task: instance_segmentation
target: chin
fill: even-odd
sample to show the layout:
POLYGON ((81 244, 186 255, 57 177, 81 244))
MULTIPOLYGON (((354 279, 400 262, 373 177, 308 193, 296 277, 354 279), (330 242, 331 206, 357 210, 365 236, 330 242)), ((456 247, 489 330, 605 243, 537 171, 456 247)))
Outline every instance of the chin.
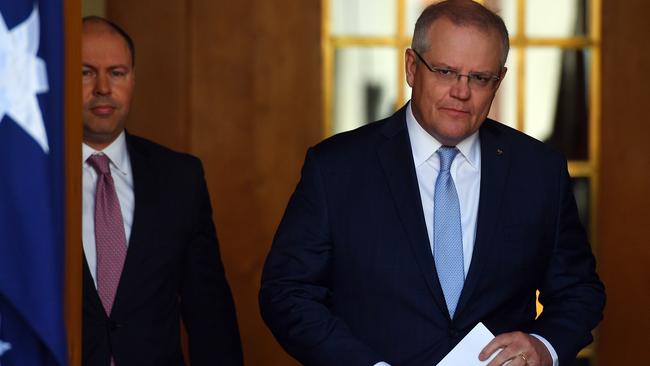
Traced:
MULTIPOLYGON (((444 140, 444 142, 449 142, 447 143, 453 142, 452 145, 456 145, 471 134, 468 130, 464 129, 462 130, 451 130, 453 131, 448 130, 438 134, 440 140, 444 140)), ((439 142, 443 143, 443 141, 439 142)))

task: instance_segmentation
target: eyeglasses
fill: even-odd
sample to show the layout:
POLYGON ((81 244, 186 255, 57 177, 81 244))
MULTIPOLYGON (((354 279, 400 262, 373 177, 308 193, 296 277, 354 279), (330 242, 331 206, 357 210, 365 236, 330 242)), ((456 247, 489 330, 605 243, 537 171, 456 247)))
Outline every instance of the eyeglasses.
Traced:
POLYGON ((429 65, 417 51, 413 49, 414 52, 418 58, 426 67, 430 71, 435 75, 440 82, 450 85, 464 77, 468 78, 468 84, 470 88, 482 90, 487 89, 493 85, 493 83, 498 81, 502 78, 492 74, 482 73, 477 73, 461 74, 456 70, 443 67, 433 67, 429 65))

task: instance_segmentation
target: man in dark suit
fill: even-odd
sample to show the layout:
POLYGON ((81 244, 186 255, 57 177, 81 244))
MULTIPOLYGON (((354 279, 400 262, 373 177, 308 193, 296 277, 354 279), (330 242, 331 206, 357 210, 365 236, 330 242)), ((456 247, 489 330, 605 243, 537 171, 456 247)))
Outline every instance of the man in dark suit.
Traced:
POLYGON ((603 315, 604 288, 595 272, 595 261, 579 220, 565 158, 540 142, 486 117, 505 70, 509 36, 501 18, 472 1, 445 1, 425 8, 416 24, 412 48, 405 53, 406 78, 413 91, 410 103, 387 119, 332 137, 309 149, 298 184, 279 227, 263 272, 260 304, 263 317, 279 342, 291 355, 306 365, 435 365, 480 321, 497 336, 476 357, 484 360, 498 349, 503 349, 488 365, 570 365, 580 349, 592 341, 591 332, 603 315), (545 309, 536 319, 536 290, 545 309))
POLYGON ((212 217, 211 206, 201 163, 197 158, 172 151, 147 140, 128 134, 124 129, 132 97, 135 80, 133 41, 121 28, 101 17, 84 18, 82 37, 83 123, 83 230, 84 260, 83 299, 83 364, 97 366, 184 365, 180 337, 181 316, 188 334, 189 356, 192 365, 242 365, 242 353, 233 300, 224 272, 212 217))

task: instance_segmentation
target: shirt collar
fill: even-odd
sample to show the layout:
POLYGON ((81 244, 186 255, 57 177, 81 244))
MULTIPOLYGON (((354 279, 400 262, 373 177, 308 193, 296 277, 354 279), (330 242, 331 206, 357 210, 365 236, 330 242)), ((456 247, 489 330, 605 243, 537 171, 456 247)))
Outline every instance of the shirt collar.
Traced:
POLYGON ((86 144, 82 142, 82 163, 85 163, 88 158, 92 155, 101 153, 107 156, 112 164, 113 167, 117 169, 120 173, 124 175, 128 174, 129 168, 129 163, 125 133, 123 130, 118 137, 108 146, 104 150, 98 151, 86 144))
MULTIPOLYGON (((406 111, 406 120, 415 166, 417 167, 426 162, 443 144, 438 141, 425 130, 416 119, 413 114, 410 101, 406 111)), ((474 169, 480 169, 480 143, 478 130, 463 140, 456 146, 462 155, 474 169)))

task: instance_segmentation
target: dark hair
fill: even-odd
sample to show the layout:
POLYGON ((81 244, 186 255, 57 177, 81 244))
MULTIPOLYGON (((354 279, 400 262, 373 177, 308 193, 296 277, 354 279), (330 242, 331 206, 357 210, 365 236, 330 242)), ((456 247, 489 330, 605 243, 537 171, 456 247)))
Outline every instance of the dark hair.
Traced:
POLYGON ((131 62, 132 66, 135 66, 135 46, 133 41, 129 34, 122 28, 115 23, 105 18, 92 15, 94 16, 87 16, 82 18, 82 24, 91 23, 103 23, 107 25, 120 35, 125 41, 129 50, 131 57, 131 62))
POLYGON ((425 52, 429 47, 428 32, 433 22, 441 18, 445 18, 457 25, 469 25, 476 26, 485 30, 496 30, 500 37, 502 45, 501 62, 501 68, 505 65, 510 46, 508 31, 502 19, 496 14, 479 3, 469 0, 446 0, 427 6, 419 17, 416 23, 411 48, 419 52, 425 52))

